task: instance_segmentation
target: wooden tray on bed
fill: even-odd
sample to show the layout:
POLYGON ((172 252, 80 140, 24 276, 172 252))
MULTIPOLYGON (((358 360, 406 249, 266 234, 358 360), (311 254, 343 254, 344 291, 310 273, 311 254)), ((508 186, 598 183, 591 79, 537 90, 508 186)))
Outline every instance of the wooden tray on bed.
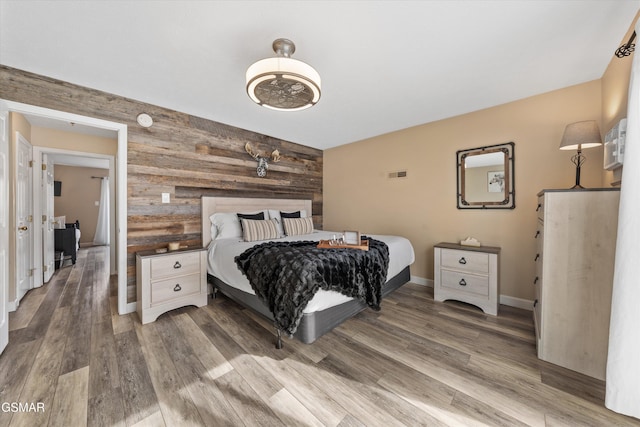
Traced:
POLYGON ((317 246, 317 248, 333 249, 346 248, 363 250, 368 251, 369 249, 369 240, 362 240, 360 245, 349 244, 335 245, 330 245, 328 240, 320 240, 317 246))

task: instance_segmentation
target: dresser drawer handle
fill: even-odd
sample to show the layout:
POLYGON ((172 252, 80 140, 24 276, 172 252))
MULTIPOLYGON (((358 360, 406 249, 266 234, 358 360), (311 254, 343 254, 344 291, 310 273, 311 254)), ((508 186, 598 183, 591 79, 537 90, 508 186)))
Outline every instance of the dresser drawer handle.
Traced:
POLYGON ((540 255, 538 254, 536 254, 534 261, 537 261, 539 259, 540 255))
POLYGON ((541 204, 538 204, 536 210, 536 212, 538 212, 542 206, 541 204))
POLYGON ((461 279, 459 283, 460 286, 466 286, 467 284, 465 280, 466 279, 461 279))
POLYGON ((533 283, 536 284, 538 283, 539 279, 539 278, 540 277, 536 276, 533 283))
POLYGON ((173 267, 174 269, 178 269, 182 267, 182 266, 179 261, 176 261, 173 267))
POLYGON ((533 307, 535 308, 537 306, 538 302, 537 298, 534 302, 533 307))
POLYGON ((182 288, 181 287, 179 284, 176 284, 174 288, 173 287, 174 292, 178 292, 181 291, 182 288))
POLYGON ((466 259, 463 257, 459 259, 459 263, 464 265, 465 264, 467 263, 466 259))
POLYGON ((540 231, 538 230, 537 230, 535 235, 534 238, 536 238, 540 235, 540 231))

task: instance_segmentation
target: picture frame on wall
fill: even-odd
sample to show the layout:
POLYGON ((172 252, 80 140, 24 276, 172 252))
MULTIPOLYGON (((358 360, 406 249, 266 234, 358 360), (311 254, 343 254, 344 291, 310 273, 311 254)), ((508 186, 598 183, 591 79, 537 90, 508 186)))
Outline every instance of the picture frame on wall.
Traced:
POLYGON ((505 188, 505 175, 504 171, 489 171, 487 180, 488 184, 488 192, 493 193, 503 193, 505 188))

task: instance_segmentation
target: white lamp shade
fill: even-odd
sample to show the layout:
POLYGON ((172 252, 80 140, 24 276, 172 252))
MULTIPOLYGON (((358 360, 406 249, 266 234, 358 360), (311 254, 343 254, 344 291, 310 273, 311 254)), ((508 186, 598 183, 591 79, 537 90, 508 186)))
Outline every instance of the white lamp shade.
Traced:
POLYGON ((602 142, 598 126, 595 120, 590 120, 573 123, 566 126, 561 142, 560 147, 561 150, 574 150, 594 147, 602 144, 602 142))
POLYGON ((277 110, 292 111, 305 109, 314 105, 319 101, 321 93, 321 81, 319 73, 312 67, 301 61, 286 57, 274 57, 258 61, 250 66, 246 73, 246 85, 247 93, 253 101, 265 107, 277 110))

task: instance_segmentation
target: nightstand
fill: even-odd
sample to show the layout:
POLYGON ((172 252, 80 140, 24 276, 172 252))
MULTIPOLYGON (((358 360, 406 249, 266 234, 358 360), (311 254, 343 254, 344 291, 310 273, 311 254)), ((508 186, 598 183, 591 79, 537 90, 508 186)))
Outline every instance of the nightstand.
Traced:
POLYGON ((486 314, 497 315, 499 302, 499 258, 500 248, 487 246, 475 247, 443 242, 434 246, 434 301, 455 300, 465 302, 480 307, 486 314))
POLYGON ((154 250, 138 252, 136 256, 137 302, 137 311, 140 319, 143 324, 155 321, 159 315, 173 309, 189 305, 200 307, 207 304, 206 261, 206 248, 192 248, 160 253, 154 250))

